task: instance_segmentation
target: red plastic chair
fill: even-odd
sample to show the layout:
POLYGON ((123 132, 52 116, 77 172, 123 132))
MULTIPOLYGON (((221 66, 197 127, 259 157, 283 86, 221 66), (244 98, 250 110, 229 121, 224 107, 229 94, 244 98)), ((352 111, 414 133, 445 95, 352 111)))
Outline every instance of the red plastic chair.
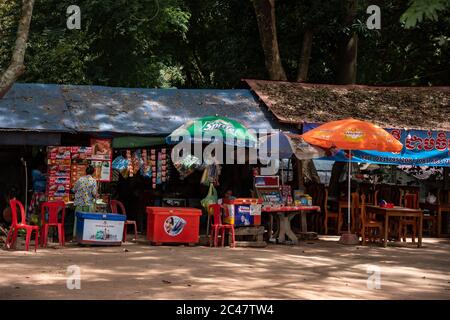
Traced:
POLYGON ((235 247, 235 232, 234 225, 228 224, 222 224, 221 211, 223 206, 219 204, 211 204, 208 208, 213 210, 213 219, 211 227, 210 246, 214 243, 214 247, 218 247, 218 239, 219 231, 221 234, 221 245, 224 246, 225 234, 225 230, 231 232, 232 240, 231 247, 235 247))
POLYGON ((48 233, 50 227, 56 227, 58 232, 58 239, 61 246, 65 245, 64 223, 65 213, 65 202, 61 201, 42 202, 41 211, 41 219, 42 223, 41 232, 41 243, 43 247, 47 247, 48 233), (61 210, 61 221, 58 220, 58 215, 61 210), (47 211, 48 218, 45 217, 47 211))
MULTIPOLYGON (((110 200, 110 206, 112 213, 120 213, 124 214, 126 217, 126 211, 124 206, 120 201, 116 200, 110 200), (118 210, 120 207, 120 212, 118 210)), ((130 225, 134 225, 135 241, 137 241, 137 226, 136 221, 132 220, 126 220, 124 226, 123 238, 122 242, 126 242, 127 230, 127 226, 130 225)))
POLYGON ((12 247, 15 248, 16 242, 18 236, 18 232, 21 228, 26 230, 26 251, 28 251, 32 233, 34 230, 35 234, 35 251, 37 251, 38 244, 39 240, 39 227, 26 224, 26 220, 25 211, 23 206, 21 202, 15 199, 10 200, 11 214, 12 215, 11 220, 12 221, 10 229, 8 233, 7 240, 6 242, 8 247, 12 247), (19 207, 21 216, 21 223, 18 222, 17 207, 19 207))

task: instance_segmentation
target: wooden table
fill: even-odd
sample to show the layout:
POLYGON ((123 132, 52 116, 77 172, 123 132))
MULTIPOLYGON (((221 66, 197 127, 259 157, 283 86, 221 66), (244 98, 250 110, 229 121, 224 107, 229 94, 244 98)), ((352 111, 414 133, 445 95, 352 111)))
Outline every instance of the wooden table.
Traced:
POLYGON ((443 235, 441 234, 442 228, 442 212, 446 212, 450 214, 450 204, 435 204, 425 203, 421 202, 420 205, 421 209, 426 209, 430 211, 435 211, 437 214, 437 237, 441 237, 443 235))
MULTIPOLYGON (((263 213, 275 214, 279 220, 279 227, 276 234, 276 238, 278 239, 278 242, 285 243, 286 236, 293 244, 298 244, 298 240, 297 237, 291 228, 291 222, 295 215, 300 214, 301 216, 302 232, 307 232, 307 228, 306 211, 313 211, 320 212, 320 206, 291 206, 289 207, 263 207, 261 211, 263 213)), ((270 229, 273 230, 272 219, 270 229)))
POLYGON ((368 214, 371 213, 382 216, 384 216, 384 247, 387 247, 388 232, 389 220, 390 217, 409 217, 418 218, 419 222, 418 239, 418 247, 422 247, 422 240, 423 218, 423 211, 420 209, 413 209, 402 207, 396 206, 392 208, 379 207, 381 206, 366 205, 366 211, 368 214))

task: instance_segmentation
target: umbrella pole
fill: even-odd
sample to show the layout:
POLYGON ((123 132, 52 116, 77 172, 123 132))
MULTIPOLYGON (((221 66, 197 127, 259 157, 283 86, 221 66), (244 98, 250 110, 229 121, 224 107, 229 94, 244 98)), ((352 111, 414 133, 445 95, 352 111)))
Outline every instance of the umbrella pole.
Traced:
POLYGON ((349 150, 349 154, 348 171, 348 214, 347 218, 348 228, 348 233, 352 232, 351 231, 350 227, 351 205, 351 156, 352 158, 351 150, 349 150))
POLYGON ((350 223, 351 204, 351 164, 352 154, 350 149, 349 151, 348 173, 348 214, 347 218, 348 226, 348 233, 343 233, 340 238, 339 242, 343 244, 350 245, 355 245, 359 243, 359 238, 357 234, 352 234, 351 231, 350 223))

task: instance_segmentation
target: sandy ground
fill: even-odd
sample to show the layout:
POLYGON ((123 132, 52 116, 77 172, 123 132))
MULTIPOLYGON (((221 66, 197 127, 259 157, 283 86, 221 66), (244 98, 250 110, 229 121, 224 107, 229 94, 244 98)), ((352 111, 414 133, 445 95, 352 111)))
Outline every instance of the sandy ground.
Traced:
POLYGON ((301 242, 298 246, 277 245, 273 244, 265 248, 220 248, 177 246, 152 246, 140 243, 129 243, 120 247, 81 247, 70 245, 63 248, 52 245, 46 249, 38 249, 37 253, 32 252, 0 250, 0 299, 302 299, 450 299, 450 241, 446 239, 425 239, 423 248, 412 247, 345 246, 337 243, 337 237, 323 237, 318 241, 301 242), (81 273, 81 290, 67 290, 67 268, 70 264, 79 266, 81 273), (380 269, 380 289, 368 286, 368 277, 372 274, 372 280, 377 277, 368 270, 380 269))

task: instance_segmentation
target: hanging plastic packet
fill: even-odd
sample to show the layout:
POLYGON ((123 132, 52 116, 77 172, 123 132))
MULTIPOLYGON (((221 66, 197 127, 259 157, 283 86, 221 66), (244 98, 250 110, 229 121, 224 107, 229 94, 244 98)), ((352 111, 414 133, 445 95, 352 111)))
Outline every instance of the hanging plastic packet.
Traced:
POLYGON ((132 160, 132 165, 133 175, 136 175, 141 169, 143 165, 143 163, 141 155, 141 151, 142 150, 138 149, 133 153, 132 160))
POLYGON ((117 170, 124 178, 128 177, 128 171, 129 161, 122 156, 120 155, 113 160, 112 165, 112 169, 116 171, 117 170))
POLYGON ((184 178, 188 176, 196 170, 200 168, 201 168, 202 164, 199 158, 196 157, 191 155, 189 155, 174 163, 175 168, 177 169, 180 175, 180 178, 184 178))
POLYGON ((133 177, 134 173, 133 175, 133 170, 132 161, 131 152, 130 150, 126 150, 126 156, 128 163, 128 175, 131 177, 133 177))
POLYGON ((128 168, 128 160, 127 160, 122 156, 120 155, 113 160, 112 165, 112 169, 118 170, 120 171, 128 168))
MULTIPOLYGON (((162 160, 162 153, 160 152, 158 152, 157 157, 157 169, 156 180, 156 184, 161 184, 162 180, 162 160)), ((164 161, 165 163, 165 160, 164 161)))
POLYGON ((150 162, 149 162, 147 150, 143 149, 142 152, 142 160, 143 164, 141 168, 141 175, 144 177, 152 178, 152 172, 150 162))

